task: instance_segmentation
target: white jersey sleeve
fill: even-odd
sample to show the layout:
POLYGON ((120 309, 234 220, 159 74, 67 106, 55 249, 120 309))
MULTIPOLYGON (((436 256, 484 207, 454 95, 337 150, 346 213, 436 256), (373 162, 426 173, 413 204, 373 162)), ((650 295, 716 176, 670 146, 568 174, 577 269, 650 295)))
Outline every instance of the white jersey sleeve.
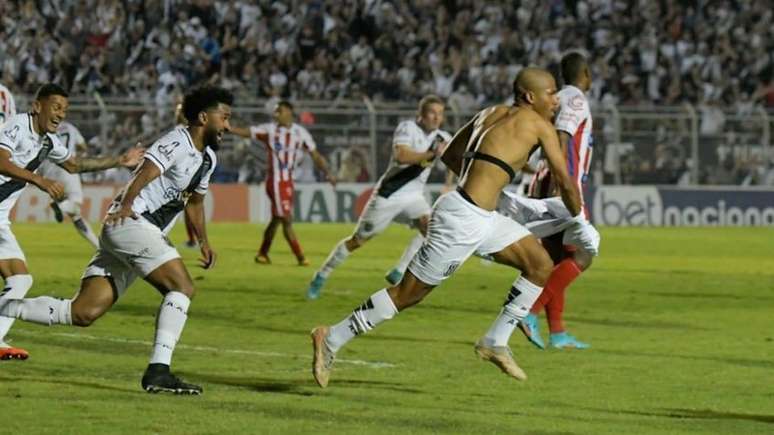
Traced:
POLYGON ((306 128, 301 126, 297 126, 300 142, 305 149, 310 152, 315 151, 317 148, 316 144, 313 138, 306 128))
POLYGON ((393 147, 398 145, 407 146, 413 150, 417 150, 422 145, 421 142, 416 140, 416 136, 415 125, 413 121, 407 121, 409 120, 400 122, 394 131, 392 143, 393 147))
POLYGON ((2 125, 2 128, 0 128, 0 147, 8 151, 13 154, 21 137, 20 131, 21 127, 19 123, 11 121, 6 123, 2 125))
POLYGON ((217 162, 216 154, 208 147, 204 150, 209 156, 211 160, 211 164, 206 173, 202 175, 201 179, 195 189, 195 192, 204 195, 207 193, 209 185, 210 179, 215 169, 217 162))
POLYGON ((584 95, 580 91, 572 87, 568 87, 563 89, 560 93, 560 110, 556 117, 555 126, 557 130, 566 132, 571 136, 575 135, 581 123, 588 118, 590 112, 588 103, 584 95))
POLYGON ((171 139, 169 134, 153 143, 145 152, 145 159, 149 160, 157 166, 162 173, 166 172, 180 160, 186 157, 186 145, 178 140, 170 140, 174 139, 174 135, 171 139))

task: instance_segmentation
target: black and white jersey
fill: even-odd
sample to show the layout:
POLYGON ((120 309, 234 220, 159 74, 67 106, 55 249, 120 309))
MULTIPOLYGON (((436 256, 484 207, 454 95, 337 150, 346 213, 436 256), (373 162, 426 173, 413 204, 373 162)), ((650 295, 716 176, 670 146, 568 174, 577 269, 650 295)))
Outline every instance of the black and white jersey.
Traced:
MULTIPOLYGON (((396 162, 393 155, 389 166, 378 182, 376 189, 378 195, 387 198, 394 194, 422 194, 433 165, 435 158, 429 162, 414 164, 400 164, 396 162)), ((447 142, 451 140, 451 136, 448 132, 438 129, 427 133, 413 120, 408 120, 400 123, 394 132, 392 146, 400 145, 407 146, 414 152, 426 152, 439 146, 441 142, 447 142)))
MULTIPOLYGON (((207 146, 202 153, 196 149, 187 128, 177 127, 153 143, 145 152, 145 159, 156 165, 161 172, 160 176, 153 180, 143 188, 132 204, 132 210, 167 233, 172 227, 178 215, 184 208, 189 196, 194 192, 204 195, 208 189, 210 179, 216 164, 216 154, 207 146)), ((114 203, 110 211, 115 210, 119 205, 114 203)))
MULTIPOLYGON (((33 118, 29 113, 13 115, 0 129, 0 148, 4 149, 11 154, 11 163, 31 171, 36 171, 42 162, 47 159, 59 164, 69 159, 71 155, 68 150, 60 141, 55 134, 46 133, 39 135, 33 130, 33 118)), ((6 176, 0 174, 0 225, 9 223, 9 214, 27 182, 6 176)))

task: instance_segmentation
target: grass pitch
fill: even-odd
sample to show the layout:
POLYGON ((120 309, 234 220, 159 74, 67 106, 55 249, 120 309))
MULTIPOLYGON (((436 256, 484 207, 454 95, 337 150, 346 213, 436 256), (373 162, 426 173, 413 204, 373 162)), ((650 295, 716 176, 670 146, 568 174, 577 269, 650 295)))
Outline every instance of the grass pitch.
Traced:
MULTIPOLYGON (((0 362, 0 412, 5 432, 26 434, 183 433, 536 433, 541 434, 600 433, 774 433, 774 332, 774 229, 688 229, 602 228, 602 253, 594 265, 568 292, 567 329, 593 346, 587 351, 538 351, 516 331, 510 345, 530 379, 523 384, 505 377, 494 366, 476 360, 472 346, 493 320, 516 273, 501 266, 486 266, 474 258, 423 302, 341 350, 328 390, 319 389, 312 379, 309 331, 316 324, 337 322, 384 284, 383 277, 412 235, 407 229, 395 226, 360 250, 332 275, 320 301, 306 302, 304 291, 313 272, 337 241, 351 231, 351 225, 297 225, 297 231, 313 267, 298 268, 280 234, 275 241, 272 266, 257 266, 252 260, 262 229, 254 225, 210 225, 211 240, 220 257, 216 269, 205 272, 195 268, 196 251, 181 250, 199 288, 172 365, 178 374, 206 389, 202 397, 149 396, 138 385, 149 354, 159 297, 147 284, 138 282, 116 306, 90 328, 42 327, 17 321, 9 337, 32 353, 29 361, 0 362)), ((68 225, 44 224, 13 225, 14 231, 26 253, 35 283, 29 295, 72 296, 91 253, 88 247, 68 225)), ((183 240, 178 227, 172 239, 183 240)))

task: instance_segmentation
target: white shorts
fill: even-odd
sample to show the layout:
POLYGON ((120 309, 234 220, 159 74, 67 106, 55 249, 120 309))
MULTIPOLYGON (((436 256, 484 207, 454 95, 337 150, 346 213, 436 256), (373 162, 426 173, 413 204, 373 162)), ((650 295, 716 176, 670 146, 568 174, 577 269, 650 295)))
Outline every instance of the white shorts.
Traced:
POLYGON ((554 197, 542 199, 529 198, 510 192, 502 192, 498 207, 499 211, 527 227, 536 237, 543 238, 563 232, 563 243, 591 252, 598 252, 601 237, 596 229, 589 223, 580 226, 572 231, 564 231, 576 224, 560 197, 554 197))
POLYGON ((122 225, 104 226, 100 236, 100 245, 83 274, 82 279, 94 276, 104 276, 112 278, 120 297, 137 277, 145 277, 163 264, 175 258, 180 258, 179 254, 166 236, 159 228, 140 217, 136 220, 128 219, 122 225))
POLYGON ((397 218, 402 217, 412 221, 426 215, 430 215, 432 210, 426 199, 421 193, 404 195, 398 195, 394 194, 387 198, 380 196, 374 191, 358 221, 355 233, 360 239, 368 239, 384 231, 389 224, 397 218))
POLYGON ((26 258, 14 235, 11 230, 10 225, 0 225, 0 260, 11 259, 19 259, 26 262, 26 258))
MULTIPOLYGON (((39 168, 39 174, 44 177, 61 183, 64 187, 65 199, 70 201, 79 205, 83 203, 83 193, 81 180, 79 174, 71 174, 64 169, 50 161, 44 161, 39 168)), ((68 213, 72 213, 68 210, 64 211, 68 213)))
POLYGON ((430 285, 437 285, 452 274, 464 261, 474 253, 482 255, 494 254, 531 234, 525 227, 495 211, 487 211, 476 206, 464 199, 459 192, 453 191, 441 196, 434 205, 426 240, 407 268, 421 281, 430 285))

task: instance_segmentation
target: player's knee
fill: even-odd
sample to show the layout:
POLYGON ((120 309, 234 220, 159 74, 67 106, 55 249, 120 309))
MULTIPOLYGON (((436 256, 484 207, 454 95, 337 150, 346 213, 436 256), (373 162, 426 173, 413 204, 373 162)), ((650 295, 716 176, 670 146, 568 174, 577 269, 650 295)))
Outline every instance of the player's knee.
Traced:
POLYGON ((593 260, 593 256, 589 253, 579 250, 574 254, 573 259, 581 271, 587 270, 592 264, 593 260))
POLYGON ((553 270, 554 264, 550 257, 547 253, 544 252, 540 255, 534 256, 527 264, 523 272, 527 276, 529 280, 536 284, 541 286, 546 283, 553 270))
POLYGON ((348 239, 345 243, 346 246, 348 251, 353 251, 363 246, 367 240, 356 235, 354 235, 348 239))

